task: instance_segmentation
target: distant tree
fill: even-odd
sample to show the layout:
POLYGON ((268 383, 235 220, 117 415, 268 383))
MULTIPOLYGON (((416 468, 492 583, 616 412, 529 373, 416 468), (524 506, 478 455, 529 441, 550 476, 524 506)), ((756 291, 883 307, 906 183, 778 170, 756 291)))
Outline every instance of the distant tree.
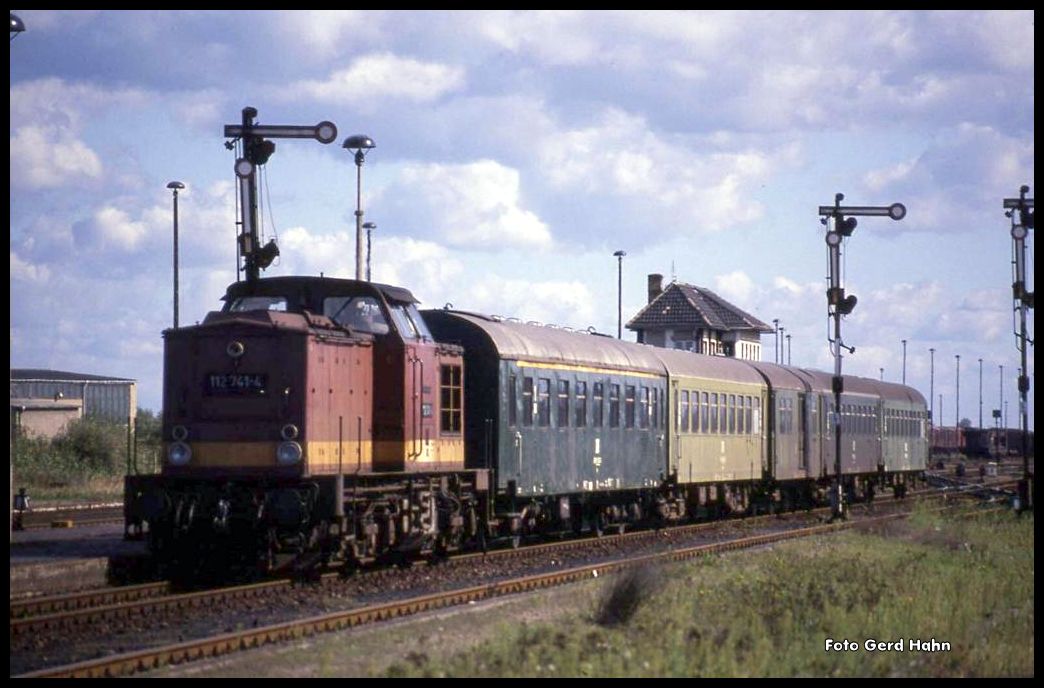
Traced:
POLYGON ((966 418, 962 418, 959 423, 960 428, 968 428, 973 427, 970 419, 966 418))

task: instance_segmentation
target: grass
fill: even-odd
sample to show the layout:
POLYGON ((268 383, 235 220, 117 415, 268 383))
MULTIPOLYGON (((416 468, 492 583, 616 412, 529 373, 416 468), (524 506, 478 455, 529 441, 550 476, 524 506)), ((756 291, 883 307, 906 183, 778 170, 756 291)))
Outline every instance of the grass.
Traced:
MULTIPOLYGON (((127 426, 89 418, 71 422, 63 433, 51 439, 27 436, 18 431, 12 439, 13 487, 17 491, 24 487, 37 507, 45 502, 121 500, 123 495, 123 477, 127 470, 127 426)), ((159 464, 159 422, 153 414, 139 409, 137 448, 139 470, 152 473, 159 464)))
POLYGON ((483 644, 443 658, 414 653, 388 667, 386 676, 624 676, 628 677, 805 676, 1033 676, 1033 517, 1007 514, 955 521, 920 512, 915 518, 876 529, 784 544, 763 552, 721 556, 661 570, 655 583, 646 582, 647 592, 633 587, 642 576, 618 577, 608 588, 581 601, 578 612, 553 623, 525 624, 502 622, 483 644), (826 652, 825 639, 858 641, 906 641, 904 652, 826 652), (916 638, 950 643, 950 651, 929 653, 910 650, 909 640, 916 638), (607 612, 615 593, 619 614, 607 612))

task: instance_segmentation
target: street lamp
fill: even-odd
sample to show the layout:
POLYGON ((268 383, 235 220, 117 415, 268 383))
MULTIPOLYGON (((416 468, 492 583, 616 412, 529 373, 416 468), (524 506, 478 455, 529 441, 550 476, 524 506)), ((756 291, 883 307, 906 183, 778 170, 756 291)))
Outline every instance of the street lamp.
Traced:
POLYGON ((173 200, 173 326, 176 330, 179 326, 179 228, 178 205, 178 192, 186 187, 181 181, 172 181, 168 183, 166 188, 172 190, 173 200))
POLYGON ((350 151, 354 151, 354 158, 357 169, 357 204, 355 213, 356 221, 356 280, 362 280, 363 276, 362 231, 362 222, 363 212, 361 206, 361 172, 366 153, 376 146, 371 138, 365 135, 354 135, 349 137, 343 142, 342 147, 350 151))
POLYGON ((12 13, 10 15, 10 41, 13 41, 21 33, 25 31, 25 23, 16 15, 12 13))
POLYGON ((626 254, 626 252, 622 250, 617 250, 613 255, 618 258, 618 339, 622 339, 622 259, 626 254))
POLYGON ((983 359, 979 357, 978 361, 979 365, 979 423, 978 427, 981 428, 983 427, 982 405, 982 389, 983 359))
POLYGON ((934 355, 935 349, 930 347, 930 396, 929 394, 931 408, 930 409, 931 423, 934 427, 934 355))
POLYGON ((960 354, 955 355, 956 363, 956 399, 955 404, 956 408, 955 417, 955 428, 959 433, 959 408, 960 390, 959 383, 960 365, 959 367, 960 359, 960 354))
POLYGON ((903 352, 902 361, 902 384, 906 385, 906 359, 907 339, 901 340, 903 352))
POLYGON ((366 281, 371 281, 371 231, 376 229, 377 225, 372 222, 367 222, 363 224, 363 228, 366 229, 366 281))
POLYGON ((773 319, 774 331, 774 363, 779 363, 779 319, 773 319))
POLYGON ((791 336, 789 333, 786 335, 787 349, 787 366, 791 365, 791 336))

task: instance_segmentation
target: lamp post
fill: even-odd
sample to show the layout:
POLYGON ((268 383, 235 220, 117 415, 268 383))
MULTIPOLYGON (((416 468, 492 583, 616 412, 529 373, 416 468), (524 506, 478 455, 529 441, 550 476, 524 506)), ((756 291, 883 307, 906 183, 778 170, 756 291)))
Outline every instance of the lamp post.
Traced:
POLYGON ((362 221, 363 213, 361 205, 361 172, 366 153, 376 146, 371 138, 365 135, 354 135, 349 137, 343 142, 342 147, 350 151, 354 151, 354 160, 357 167, 357 202, 355 214, 356 222, 356 280, 362 280, 364 272, 362 246, 362 232, 363 226, 362 221))
POLYGON ((178 192, 186 187, 181 181, 172 181, 168 183, 166 188, 172 190, 173 200, 173 329, 179 328, 179 224, 178 201, 178 192))
POLYGON ((902 384, 906 385, 906 361, 907 339, 901 340, 902 346, 902 384))
POLYGON ((930 401, 930 413, 932 426, 934 426, 934 355, 935 349, 930 347, 930 393, 929 397, 930 401))
POLYGON ((956 406, 955 415, 955 430, 959 431, 959 410, 960 388, 959 383, 960 365, 959 367, 960 359, 960 354, 955 355, 956 363, 956 393, 955 408, 956 406))
POLYGON ((622 259, 626 254, 626 252, 622 250, 617 250, 613 255, 618 258, 618 339, 622 339, 622 259))
POLYGON ((779 319, 773 319, 774 331, 774 363, 779 363, 779 356, 778 352, 779 348, 779 319))
POLYGON ((10 41, 12 41, 19 35, 26 30, 25 23, 16 15, 12 13, 10 15, 10 41))
POLYGON ((372 222, 367 222, 363 224, 363 228, 366 229, 366 280, 367 282, 371 281, 371 231, 376 229, 377 225, 372 222))
POLYGON ((790 366, 791 364, 791 335, 787 333, 786 337, 787 347, 787 365, 790 366))
POLYGON ((978 361, 979 365, 979 422, 978 426, 980 429, 983 427, 982 404, 982 389, 983 359, 979 357, 978 361))
MULTIPOLYGON (((1004 366, 999 364, 1000 397, 999 409, 1004 410, 1005 408, 1004 397, 1003 374, 1004 366)), ((1002 419, 1002 427, 1007 429, 1007 419, 1005 414, 1002 419)))

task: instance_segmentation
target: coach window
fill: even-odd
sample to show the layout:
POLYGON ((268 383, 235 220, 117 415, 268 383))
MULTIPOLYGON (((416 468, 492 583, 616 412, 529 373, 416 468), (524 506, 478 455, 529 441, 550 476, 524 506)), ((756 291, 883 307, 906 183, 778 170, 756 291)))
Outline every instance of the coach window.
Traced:
POLYGON ((755 432, 758 435, 762 434, 761 427, 761 397, 755 397, 753 401, 753 424, 755 432))
POLYGON ((718 431, 718 393, 710 393, 710 425, 709 432, 715 435, 718 431))
POLYGON ((651 407, 650 411, 651 423, 651 428, 656 429, 660 427, 659 411, 662 405, 659 401, 662 394, 662 390, 658 390, 654 388, 651 391, 651 407))
POLYGON ((585 427, 587 424, 587 385, 586 381, 577 381, 575 385, 576 395, 574 410, 575 410, 575 427, 585 427))
POLYGON ((729 434, 736 434, 736 395, 730 394, 728 398, 728 430, 729 434))
POLYGON ((462 391, 461 366, 453 365, 443 365, 441 369, 441 432, 446 433, 460 433, 462 409, 461 403, 462 391))
POLYGON ((537 383, 537 422, 539 426, 546 427, 550 426, 550 397, 551 381, 547 378, 538 378, 537 383))
POLYGON ((625 427, 630 429, 635 427, 635 413, 636 389, 634 385, 625 385, 625 397, 624 401, 625 423, 625 427))
POLYGON ((558 383, 557 427, 569 427, 569 382, 566 380, 559 380, 558 383))
POLYGON ((700 407, 700 432, 705 434, 709 432, 709 396, 707 392, 699 393, 701 398, 700 407))
POLYGON ((680 391, 679 426, 679 431, 687 433, 689 430, 689 391, 680 391))
POLYGON ((522 405, 522 424, 525 426, 533 426, 534 397, 534 387, 533 378, 528 376, 523 378, 522 405))
POLYGON ((517 377, 513 374, 508 377, 508 398, 507 402, 508 408, 508 423, 511 428, 517 426, 517 377))
POLYGON ((640 428, 645 429, 649 427, 650 399, 650 389, 644 386, 639 386, 638 409, 638 424, 640 428))
POLYGON ((592 389, 593 395, 592 403, 593 405, 592 412, 593 414, 592 423, 594 427, 603 427, 604 405, 604 383, 600 382, 595 382, 592 389))

